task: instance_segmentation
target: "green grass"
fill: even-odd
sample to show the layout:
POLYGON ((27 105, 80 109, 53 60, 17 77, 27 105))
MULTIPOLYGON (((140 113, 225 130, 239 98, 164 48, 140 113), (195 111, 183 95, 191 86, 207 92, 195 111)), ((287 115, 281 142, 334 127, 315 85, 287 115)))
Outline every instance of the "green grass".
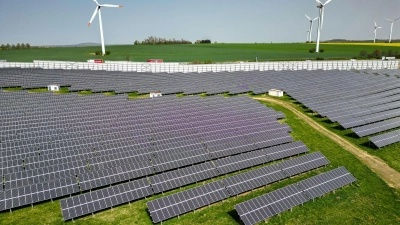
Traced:
POLYGON ((103 93, 105 96, 114 96, 117 94, 114 92, 107 92, 103 93))
MULTIPOLYGON (((288 179, 253 191, 215 204, 210 207, 206 207, 193 213, 189 213, 164 222, 165 225, 176 224, 193 224, 216 225, 239 224, 239 218, 233 207, 234 205, 256 197, 277 189, 339 166, 344 166, 358 179, 356 183, 338 190, 323 197, 294 208, 292 212, 288 211, 272 218, 267 223, 272 224, 352 224, 356 225, 363 224, 400 224, 400 195, 398 190, 391 189, 375 174, 353 156, 328 138, 315 131, 309 125, 298 118, 290 111, 277 105, 269 103, 263 103, 276 110, 284 112, 286 116, 285 122, 293 128, 292 136, 297 140, 301 140, 313 151, 321 151, 331 162, 327 167, 288 179)), ((152 225, 151 220, 147 211, 146 202, 155 199, 193 187, 198 186, 204 182, 172 191, 128 204, 120 206, 94 214, 94 216, 87 216, 68 223, 77 225, 96 224, 139 224, 152 225)), ((12 213, 4 212, 0 214, 0 224, 63 224, 59 202, 59 200, 36 205, 32 208, 26 207, 16 210, 12 213)))
POLYGON ((83 91, 79 91, 78 94, 81 95, 90 95, 94 93, 90 90, 85 90, 83 91))
POLYGON ((47 88, 37 88, 33 89, 27 89, 29 93, 36 93, 49 92, 47 88))
POLYGON ((128 99, 132 100, 137 99, 146 98, 150 98, 150 94, 140 94, 136 92, 132 92, 134 93, 128 93, 128 99))
POLYGON ((18 91, 25 90, 21 87, 9 87, 7 88, 2 88, 4 92, 7 92, 18 91))
POLYGON ((111 55, 105 56, 98 56, 91 54, 101 49, 98 47, 77 47, 55 48, 43 48, 24 50, 0 50, 0 59, 6 59, 10 62, 31 62, 35 60, 79 61, 85 62, 89 59, 97 59, 125 61, 128 55, 132 61, 144 62, 148 59, 162 59, 166 62, 191 62, 196 60, 203 61, 210 60, 214 62, 239 61, 254 61, 257 55, 260 61, 281 60, 298 60, 315 59, 318 57, 322 57, 326 59, 347 59, 359 55, 360 51, 364 50, 371 52, 378 48, 386 51, 391 49, 395 51, 400 49, 400 47, 395 43, 383 46, 367 44, 363 45, 356 44, 352 45, 346 44, 320 44, 325 51, 324 53, 314 54, 309 53, 308 49, 315 48, 315 44, 308 44, 295 43, 291 44, 220 44, 198 45, 140 45, 136 46, 132 45, 106 46, 107 50, 111 51, 111 55))

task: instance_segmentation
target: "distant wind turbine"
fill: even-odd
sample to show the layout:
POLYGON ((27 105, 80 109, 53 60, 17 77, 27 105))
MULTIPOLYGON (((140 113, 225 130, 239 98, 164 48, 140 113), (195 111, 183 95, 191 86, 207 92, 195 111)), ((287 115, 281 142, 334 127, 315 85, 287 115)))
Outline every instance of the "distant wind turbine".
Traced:
POLYGON ((319 18, 317 17, 313 19, 312 19, 306 15, 305 15, 308 20, 309 20, 310 24, 310 28, 308 32, 309 32, 309 38, 306 40, 311 42, 312 38, 312 32, 313 22, 317 19, 319 18))
POLYGON ((389 43, 391 43, 392 35, 393 25, 396 20, 400 19, 400 17, 394 20, 392 20, 385 18, 385 19, 391 22, 391 29, 389 39, 389 43))
POLYGON ((310 30, 307 30, 307 42, 309 42, 309 38, 310 30))
POLYGON ((374 44, 376 41, 377 29, 378 29, 383 27, 378 27, 375 21, 374 20, 375 25, 374 29, 375 27, 374 34, 375 34, 374 39, 374 44))
POLYGON ((91 19, 88 25, 89 26, 90 26, 93 20, 97 14, 98 12, 99 16, 100 30, 102 46, 102 55, 105 55, 105 49, 104 40, 102 24, 101 14, 101 10, 99 10, 103 7, 115 7, 122 8, 123 6, 116 5, 104 4, 100 5, 96 0, 92 0, 97 4, 97 6, 91 19))
POLYGON ((317 54, 319 52, 319 48, 320 36, 321 30, 323 26, 324 13, 324 9, 326 5, 330 2, 332 1, 330 0, 326 1, 323 5, 320 0, 316 0, 316 1, 319 5, 316 7, 319 8, 319 13, 318 28, 317 39, 316 50, 317 54))

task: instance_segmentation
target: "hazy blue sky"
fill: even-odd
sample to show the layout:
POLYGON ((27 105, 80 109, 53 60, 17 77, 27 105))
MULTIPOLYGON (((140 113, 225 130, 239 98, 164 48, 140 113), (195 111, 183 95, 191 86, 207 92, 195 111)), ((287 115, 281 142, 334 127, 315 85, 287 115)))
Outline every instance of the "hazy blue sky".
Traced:
MULTIPOLYGON (((100 3, 124 5, 124 8, 102 8, 102 14, 104 31, 106 44, 129 44, 137 40, 142 40, 149 36, 183 39, 192 41, 209 38, 213 41, 222 42, 249 43, 260 42, 304 42, 309 24, 304 14, 314 17, 318 15, 317 3, 313 0, 203 0, 199 1, 183 0, 99 0, 100 3)), ((100 43, 99 26, 97 17, 89 29, 87 25, 95 8, 95 3, 91 0, 0 0, 0 44, 5 43, 15 44, 19 42, 28 42, 32 45, 46 45, 75 44, 87 42, 93 42, 100 43)), ((384 17, 395 18, 400 17, 400 0, 332 0, 325 9, 325 20, 321 38, 324 40, 336 38, 353 39, 372 39, 375 19, 379 25, 384 27, 378 31, 378 39, 388 38, 390 30, 390 23, 384 17)), ((400 39, 400 19, 393 28, 393 39, 400 39)), ((316 35, 317 23, 314 23, 313 40, 316 35)))

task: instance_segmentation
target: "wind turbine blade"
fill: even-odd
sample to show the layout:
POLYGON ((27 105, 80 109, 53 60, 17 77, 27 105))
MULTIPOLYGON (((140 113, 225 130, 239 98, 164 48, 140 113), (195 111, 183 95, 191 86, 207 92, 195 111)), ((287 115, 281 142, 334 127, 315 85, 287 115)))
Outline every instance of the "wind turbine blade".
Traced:
POLYGON ((324 5, 320 2, 322 1, 316 0, 316 2, 322 5, 324 5))
POLYGON ((391 22, 394 22, 392 20, 385 18, 387 20, 391 22))
POLYGON ((308 18, 310 20, 312 19, 306 15, 305 14, 306 18, 308 18))
POLYGON ((95 11, 94 12, 92 17, 91 18, 90 22, 88 24, 88 28, 90 26, 93 20, 97 14, 99 9, 99 7, 96 7, 95 11))
POLYGON ((98 6, 100 4, 96 1, 98 0, 93 0, 98 6))
POLYGON ((116 7, 121 8, 124 6, 116 5, 104 4, 102 5, 98 5, 101 7, 116 7))
POLYGON ((384 28, 382 27, 376 27, 379 28, 384 28))
POLYGON ((377 27, 376 21, 374 21, 375 27, 377 27))
POLYGON ((320 17, 317 17, 312 20, 314 21, 320 17))
POLYGON ((324 5, 323 3, 324 6, 328 4, 328 3, 332 1, 333 0, 328 0, 327 3, 326 1, 324 5))
POLYGON ((324 7, 322 8, 321 19, 321 29, 322 29, 324 21, 324 7))
POLYGON ((400 17, 396 19, 393 21, 398 21, 396 20, 400 19, 400 17))

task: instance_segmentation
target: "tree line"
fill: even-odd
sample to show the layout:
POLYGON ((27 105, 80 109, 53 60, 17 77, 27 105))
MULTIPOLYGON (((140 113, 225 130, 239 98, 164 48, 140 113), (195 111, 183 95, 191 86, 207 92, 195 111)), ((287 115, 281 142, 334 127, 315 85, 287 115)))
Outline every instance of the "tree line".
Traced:
POLYGON ((386 50, 388 51, 377 49, 370 53, 366 52, 368 51, 363 50, 361 51, 359 56, 362 58, 374 58, 379 59, 383 56, 392 57, 400 58, 400 54, 398 50, 386 50))
POLYGON ((175 44, 192 44, 192 42, 183 39, 179 40, 174 39, 176 38, 170 39, 156 37, 151 36, 145 39, 146 40, 140 41, 137 40, 133 43, 136 45, 158 45, 175 44))
POLYGON ((2 44, 0 47, 3 50, 9 50, 26 49, 30 49, 31 47, 29 43, 20 43, 22 44, 18 43, 16 45, 14 44, 11 45, 7 43, 8 44, 2 44))

